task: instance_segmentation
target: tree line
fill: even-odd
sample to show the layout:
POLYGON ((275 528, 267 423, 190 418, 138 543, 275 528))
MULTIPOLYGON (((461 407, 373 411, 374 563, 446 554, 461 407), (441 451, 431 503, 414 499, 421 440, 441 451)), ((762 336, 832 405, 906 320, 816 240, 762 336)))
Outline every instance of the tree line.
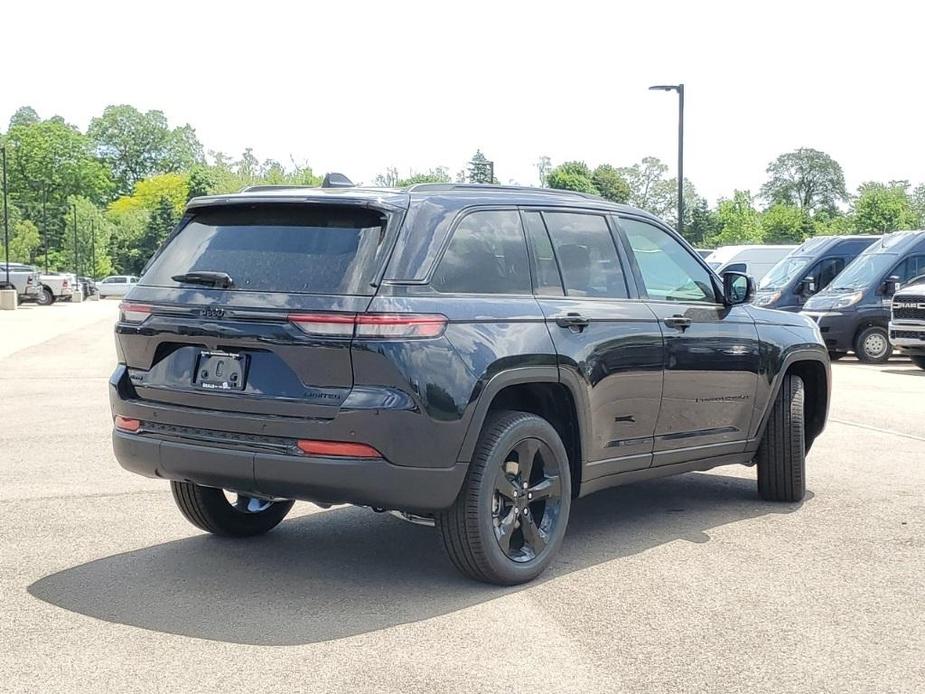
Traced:
MULTIPOLYGON (((250 184, 320 185, 321 180, 306 162, 259 160, 249 148, 237 158, 221 152, 206 152, 191 125, 171 126, 162 111, 143 112, 129 105, 114 105, 92 119, 85 132, 58 116, 43 119, 30 106, 16 110, 0 140, 7 153, 9 177, 10 260, 70 271, 78 264, 82 274, 98 277, 114 273, 137 273, 181 217, 186 202, 194 196, 235 192, 250 184)), ((853 195, 847 191, 841 165, 822 151, 803 148, 779 156, 767 166, 767 181, 756 194, 738 189, 711 207, 688 179, 684 179, 684 234, 694 245, 710 247, 736 243, 797 243, 813 235, 881 232, 925 226, 925 184, 913 188, 909 181, 864 182, 853 195)), ((675 226, 677 185, 666 164, 651 156, 627 167, 602 163, 593 168, 581 160, 554 164, 545 155, 537 160, 537 185, 586 192, 648 210, 675 226)), ((403 175, 393 166, 375 177, 374 185, 397 187, 430 182, 500 183, 493 162, 480 149, 453 176, 445 165, 403 175)))

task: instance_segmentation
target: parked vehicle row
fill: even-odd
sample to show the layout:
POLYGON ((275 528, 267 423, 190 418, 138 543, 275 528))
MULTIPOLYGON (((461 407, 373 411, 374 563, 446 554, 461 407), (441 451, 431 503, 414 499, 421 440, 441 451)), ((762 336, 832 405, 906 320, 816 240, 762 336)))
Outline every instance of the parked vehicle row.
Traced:
POLYGON ((832 358, 839 358, 852 350, 860 361, 870 363, 883 363, 890 358, 892 351, 889 335, 890 312, 894 293, 911 280, 925 274, 925 231, 905 231, 885 234, 869 246, 822 290, 806 301, 803 312, 817 322, 832 358))
MULTIPOLYGON (((17 263, 9 263, 10 287, 16 290, 19 302, 35 302, 41 305, 50 305, 58 301, 71 301, 75 292, 80 292, 85 300, 99 292, 100 298, 115 297, 123 297, 138 280, 135 276, 127 275, 111 276, 97 282, 89 277, 78 277, 72 273, 54 272, 43 273, 35 266, 17 263)), ((6 288, 6 264, 0 264, 0 289, 6 288)))

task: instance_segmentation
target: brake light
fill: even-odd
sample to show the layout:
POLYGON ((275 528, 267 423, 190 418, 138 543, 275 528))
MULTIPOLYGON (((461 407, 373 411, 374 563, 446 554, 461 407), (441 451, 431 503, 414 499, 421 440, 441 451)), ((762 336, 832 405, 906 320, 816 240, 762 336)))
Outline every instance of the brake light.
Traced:
POLYGON ((64 279, 62 282, 62 288, 64 289, 68 289, 69 287, 69 283, 67 279, 64 279))
POLYGON ((127 418, 117 414, 114 419, 115 428, 123 432, 134 433, 138 431, 141 427, 141 422, 137 419, 127 418))
POLYGON ((297 440, 297 446, 300 451, 307 455, 331 457, 374 458, 383 458, 382 454, 374 448, 365 444, 346 442, 314 440, 297 440))
POLYGON ((128 302, 122 302, 119 306, 121 321, 131 323, 141 323, 152 313, 152 306, 128 302))
POLYGON ((33 279, 32 275, 29 275, 26 281, 27 285, 31 285, 33 283, 33 279))
POLYGON ((355 337, 367 339, 405 339, 438 337, 444 333, 448 318, 439 314, 353 314, 317 313, 315 314, 290 314, 287 319, 307 334, 331 337, 355 337))

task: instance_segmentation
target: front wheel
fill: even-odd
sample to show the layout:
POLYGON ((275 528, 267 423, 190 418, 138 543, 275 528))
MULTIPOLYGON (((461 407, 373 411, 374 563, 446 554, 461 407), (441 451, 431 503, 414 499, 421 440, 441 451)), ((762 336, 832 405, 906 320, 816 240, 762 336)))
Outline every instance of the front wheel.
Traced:
POLYGON ((436 522, 451 561, 462 573, 476 580, 503 585, 514 585, 533 580, 548 566, 562 543, 569 516, 571 497, 571 481, 567 453, 558 434, 549 422, 533 414, 511 411, 500 411, 491 414, 483 427, 464 485, 453 506, 437 515, 436 522))
POLYGON ((883 328, 878 326, 870 326, 859 333, 855 341, 855 352, 858 359, 865 363, 884 363, 889 360, 892 353, 892 347, 889 342, 887 331, 883 328))
POLYGON ((203 530, 217 535, 231 537, 245 537, 263 534, 272 529, 282 521, 294 504, 293 500, 271 501, 234 493, 226 496, 226 491, 185 482, 171 481, 171 489, 175 502, 182 514, 190 523, 203 530))
POLYGON ((794 502, 802 500, 805 494, 805 460, 806 444, 805 439, 804 384, 799 376, 787 373, 773 405, 756 457, 759 496, 768 501, 794 502))
POLYGON ((910 356, 912 363, 921 369, 925 369, 925 356, 917 355, 912 355, 910 356))

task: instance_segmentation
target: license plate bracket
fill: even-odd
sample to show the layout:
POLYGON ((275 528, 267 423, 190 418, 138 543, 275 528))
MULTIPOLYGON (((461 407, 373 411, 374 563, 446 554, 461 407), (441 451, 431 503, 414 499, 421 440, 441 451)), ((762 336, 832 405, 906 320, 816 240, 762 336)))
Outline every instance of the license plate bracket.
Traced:
POLYGON ((232 391, 244 389, 246 381, 247 360, 246 355, 217 351, 202 351, 198 358, 193 383, 201 388, 209 390, 232 391))

